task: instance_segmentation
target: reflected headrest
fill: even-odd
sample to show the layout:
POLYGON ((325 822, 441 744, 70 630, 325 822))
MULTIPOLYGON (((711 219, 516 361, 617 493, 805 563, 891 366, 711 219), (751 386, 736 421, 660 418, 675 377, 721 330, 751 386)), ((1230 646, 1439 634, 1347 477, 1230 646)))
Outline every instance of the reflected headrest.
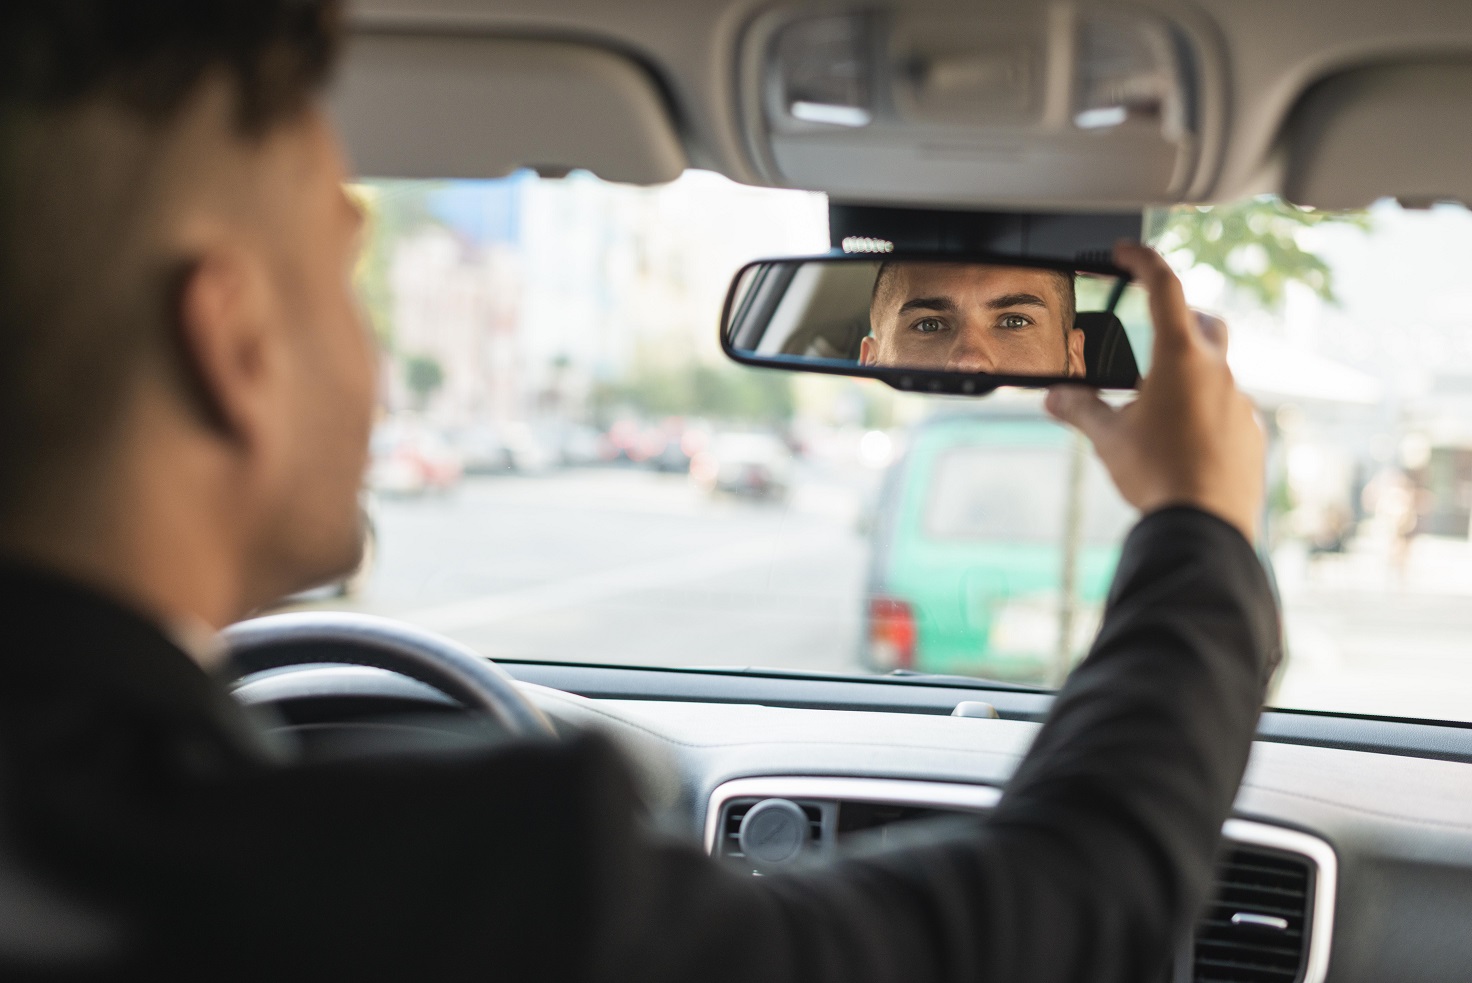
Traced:
POLYGON ((1081 312, 1076 315, 1075 327, 1083 331, 1085 340, 1085 362, 1088 380, 1094 384, 1107 387, 1132 388, 1138 385, 1140 374, 1133 351, 1121 322, 1112 312, 1081 312))

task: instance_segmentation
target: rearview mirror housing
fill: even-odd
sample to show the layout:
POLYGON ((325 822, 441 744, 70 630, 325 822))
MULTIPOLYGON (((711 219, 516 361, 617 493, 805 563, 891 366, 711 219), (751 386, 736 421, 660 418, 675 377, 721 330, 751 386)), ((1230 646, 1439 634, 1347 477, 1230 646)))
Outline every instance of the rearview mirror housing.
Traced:
POLYGON ((1137 351, 1149 352, 1148 317, 1133 317, 1128 328, 1117 312, 1144 304, 1124 303, 1130 288, 1128 275, 1106 261, 1060 261, 985 253, 908 251, 902 255, 850 253, 762 260, 747 265, 735 276, 723 310, 721 340, 728 357, 747 365, 878 379, 900 390, 961 395, 984 395, 1001 386, 1041 387, 1070 382, 1111 389, 1135 389, 1142 375, 1137 351))

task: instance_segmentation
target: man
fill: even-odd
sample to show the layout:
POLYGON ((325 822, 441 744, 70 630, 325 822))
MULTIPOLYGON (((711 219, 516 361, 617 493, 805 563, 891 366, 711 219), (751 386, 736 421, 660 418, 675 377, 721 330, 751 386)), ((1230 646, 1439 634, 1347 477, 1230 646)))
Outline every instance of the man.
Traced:
POLYGON ((1081 377, 1086 373, 1084 332, 1075 326, 1074 277, 1062 271, 993 265, 890 261, 882 264, 877 274, 870 306, 871 334, 861 342, 860 364, 1018 376, 1081 377))
POLYGON ((1125 496, 1147 516, 1127 542, 1104 627, 988 822, 932 845, 789 877, 737 878, 688 844, 658 841, 641 827, 627 770, 603 742, 585 738, 415 760, 316 764, 274 758, 209 674, 213 632, 268 600, 349 568, 356 558, 356 499, 372 396, 371 349, 348 288, 359 217, 341 189, 346 170, 317 98, 339 36, 332 0, 34 0, 0 7, 0 627, 0 977, 11 978, 200 979, 483 979, 506 975, 553 980, 1140 980, 1158 977, 1208 891, 1217 838, 1242 772, 1276 642, 1276 612, 1249 542, 1261 502, 1261 434, 1226 368, 1219 324, 1196 324, 1166 264, 1142 247, 1121 245, 1116 259, 1152 292, 1156 366, 1135 404, 1116 411, 1082 388, 1051 393, 1049 408, 1090 435, 1125 496))

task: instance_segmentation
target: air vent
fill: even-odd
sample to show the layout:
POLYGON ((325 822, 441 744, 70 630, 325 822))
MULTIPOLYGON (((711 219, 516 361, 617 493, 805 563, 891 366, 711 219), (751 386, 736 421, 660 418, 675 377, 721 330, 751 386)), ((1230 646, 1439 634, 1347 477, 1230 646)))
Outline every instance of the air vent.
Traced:
POLYGON ((1232 848, 1218 871, 1218 892, 1197 931, 1192 967, 1192 983, 1296 983, 1303 978, 1306 962, 1309 919, 1314 868, 1310 860, 1289 854, 1247 847, 1232 848))
MULTIPOLYGON (((762 799, 756 798, 733 799, 726 805, 716 850, 718 856, 748 870, 752 869, 741 849, 739 838, 741 823, 748 811, 762 799)), ((823 808, 818 803, 799 801, 799 805, 809 819, 809 842, 815 846, 821 842, 823 831, 823 808)))
MULTIPOLYGON (((1269 824, 1234 818, 1223 824, 1225 855, 1218 870, 1217 891, 1189 949, 1184 946, 1172 980, 1179 983, 1325 983, 1336 900, 1338 861, 1332 846, 1318 836, 1269 824)), ((992 787, 898 780, 777 776, 731 780, 713 791, 705 832, 707 849, 739 869, 754 872, 739 848, 740 825, 748 810, 765 798, 782 798, 798 804, 809 820, 810 845, 832 856, 849 836, 935 815, 984 813, 1000 799, 1000 792, 992 787)))

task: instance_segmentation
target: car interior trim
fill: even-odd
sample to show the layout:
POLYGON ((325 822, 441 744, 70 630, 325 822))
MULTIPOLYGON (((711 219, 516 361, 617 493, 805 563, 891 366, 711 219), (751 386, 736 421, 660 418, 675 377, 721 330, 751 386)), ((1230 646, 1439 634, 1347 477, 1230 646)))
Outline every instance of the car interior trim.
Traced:
MULTIPOLYGON (((796 709, 847 710, 950 715, 959 703, 981 699, 993 705, 1002 719, 1039 722, 1044 719, 1054 699, 1049 693, 1018 688, 950 685, 918 678, 849 677, 738 670, 642 668, 502 660, 497 661, 515 679, 594 699, 755 704, 796 709)), ((1257 740, 1472 763, 1472 727, 1454 722, 1422 721, 1288 710, 1267 710, 1259 722, 1257 740)))
MULTIPOLYGON (((705 820, 704 844, 707 854, 714 854, 727 804, 742 798, 812 799, 874 803, 979 812, 995 806, 1003 794, 996 786, 905 780, 812 776, 767 776, 735 779, 717 786, 711 794, 705 820)), ((1300 856, 1312 864, 1311 912, 1300 983, 1323 983, 1327 976, 1334 922, 1339 860, 1331 844, 1312 834, 1254 820, 1230 818, 1223 824, 1223 839, 1235 845, 1259 847, 1300 856)))
POLYGON ((714 852, 724 806, 731 800, 745 797, 768 798, 814 798, 977 811, 994 807, 1001 797, 1001 790, 993 786, 956 784, 925 781, 814 776, 810 777, 771 776, 736 779, 721 784, 712 793, 706 817, 704 842, 707 853, 714 852))
POLYGON ((1223 825, 1223 837, 1236 844, 1262 847, 1300 855, 1310 860, 1314 866, 1311 900, 1312 910, 1301 983, 1323 983, 1327 976, 1335 913, 1338 877, 1338 857, 1332 846, 1324 840, 1311 834, 1257 821, 1231 818, 1223 825))
POLYGON ((333 97, 333 111, 360 172, 380 177, 498 178, 524 166, 555 174, 582 167, 608 180, 655 185, 676 179, 689 163, 664 92, 646 67, 619 52, 587 43, 531 38, 428 34, 365 33, 354 38, 333 97), (425 107, 464 106, 473 116, 473 125, 445 126, 441 114, 424 111, 425 107))
POLYGON ((1330 209, 1363 208, 1387 194, 1416 207, 1441 200, 1470 200, 1472 193, 1465 164, 1472 145, 1465 127, 1445 126, 1444 121, 1465 110, 1463 101, 1472 81, 1472 60, 1461 58, 1381 64, 1339 73, 1318 83, 1305 94, 1286 125, 1283 143, 1287 162, 1282 191, 1289 200, 1330 209), (1436 142, 1417 138, 1428 132, 1438 133, 1436 142))

